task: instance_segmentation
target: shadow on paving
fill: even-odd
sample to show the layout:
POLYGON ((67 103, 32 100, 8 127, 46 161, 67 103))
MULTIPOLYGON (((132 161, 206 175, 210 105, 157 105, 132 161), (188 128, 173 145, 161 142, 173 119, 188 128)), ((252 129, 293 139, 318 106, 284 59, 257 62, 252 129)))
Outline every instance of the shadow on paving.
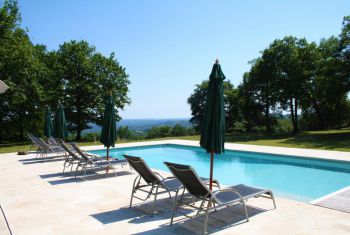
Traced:
MULTIPOLYGON (((151 214, 153 202, 151 199, 149 202, 135 205, 131 208, 125 207, 118 209, 90 215, 94 218, 105 225, 122 221, 129 220, 128 223, 135 224, 140 224, 158 220, 161 221, 165 220, 166 222, 158 227, 145 231, 134 233, 135 234, 190 234, 202 234, 205 217, 205 215, 201 215, 196 219, 189 219, 179 213, 175 213, 174 222, 173 226, 170 226, 170 221, 172 209, 172 199, 168 198, 157 200, 157 208, 153 218, 151 214)), ((208 226, 208 233, 212 233, 241 224, 246 222, 242 206, 238 204, 233 206, 221 209, 215 212, 211 212, 209 215, 208 226)), ((264 209, 258 208, 247 205, 247 210, 250 217, 268 211, 264 209)), ((190 215, 194 215, 195 210, 182 208, 178 210, 183 214, 190 215)))
POLYGON ((30 161, 22 162, 23 165, 36 164, 44 163, 57 162, 65 160, 63 158, 57 159, 52 159, 42 158, 44 159, 39 159, 35 161, 30 161))
MULTIPOLYGON (((40 155, 36 155, 36 153, 32 155, 35 155, 35 157, 31 156, 30 158, 26 158, 20 159, 17 161, 24 162, 31 161, 35 161, 43 159, 49 159, 47 160, 54 159, 64 159, 64 157, 61 153, 61 155, 57 155, 57 154, 53 156, 54 155, 50 155, 44 158, 41 158, 40 155)), ((23 155, 23 157, 25 157, 33 154, 29 154, 27 155, 23 155)))
POLYGON ((41 177, 43 179, 49 178, 60 177, 70 177, 74 176, 74 175, 68 172, 64 173, 60 172, 62 173, 55 173, 47 174, 39 175, 39 177, 41 177))
POLYGON ((18 161, 25 165, 28 164, 44 163, 47 162, 55 162, 64 160, 64 158, 61 154, 60 156, 50 156, 43 158, 39 157, 41 156, 28 158, 23 159, 19 159, 18 161))
MULTIPOLYGON (((70 177, 68 178, 48 181, 49 184, 54 185, 58 185, 70 183, 77 183, 87 181, 97 180, 104 179, 108 178, 119 177, 127 175, 133 174, 133 173, 126 171, 116 171, 116 175, 112 172, 105 174, 99 174, 95 172, 91 172, 87 173, 85 177, 83 178, 82 179, 78 173, 76 180, 73 173, 73 175, 69 173, 62 173, 63 176, 61 177, 70 177)), ((43 175, 39 177, 45 178, 56 177, 54 176, 50 176, 54 174, 49 174, 49 176, 43 175)), ((58 174, 60 173, 55 173, 58 174)))

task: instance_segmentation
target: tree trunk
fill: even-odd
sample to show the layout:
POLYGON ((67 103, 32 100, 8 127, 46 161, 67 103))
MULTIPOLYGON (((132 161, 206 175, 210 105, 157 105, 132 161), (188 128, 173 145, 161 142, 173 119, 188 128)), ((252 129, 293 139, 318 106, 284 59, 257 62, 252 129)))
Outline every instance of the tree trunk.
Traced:
POLYGON ((22 112, 19 112, 19 132, 20 136, 19 134, 20 141, 23 141, 24 139, 24 132, 23 121, 23 117, 22 112))
POLYGON ((270 94, 269 83, 267 83, 266 86, 265 94, 266 100, 265 110, 266 124, 265 122, 266 126, 266 131, 267 133, 271 133, 270 115, 270 94))
POLYGON ((338 129, 341 129, 341 116, 340 105, 338 105, 337 108, 337 113, 338 125, 338 129))
POLYGON ((312 99, 312 103, 314 108, 319 121, 320 126, 320 130, 321 128, 322 130, 325 129, 325 126, 322 114, 319 106, 316 100, 314 99, 312 99))
POLYGON ((299 131, 298 119, 298 115, 297 111, 298 107, 297 98, 295 98, 294 101, 294 119, 295 123, 293 132, 296 133, 300 132, 299 131))
POLYGON ((81 131, 82 131, 77 125, 77 132, 76 141, 80 141, 81 139, 81 131))
POLYGON ((290 109, 291 119, 293 127, 293 133, 295 129, 295 122, 294 113, 293 102, 293 98, 290 98, 290 109))
MULTIPOLYGON (((76 141, 80 141, 81 139, 81 133, 82 129, 81 122, 81 112, 80 99, 79 95, 77 95, 76 102, 77 113, 76 114, 76 120, 77 130, 76 141)), ((79 90, 78 91, 79 93, 79 90)))
POLYGON ((269 105, 266 105, 265 111, 265 115, 266 121, 265 119, 266 123, 266 131, 267 133, 271 133, 270 117, 270 111, 269 113, 270 109, 269 111, 269 105))

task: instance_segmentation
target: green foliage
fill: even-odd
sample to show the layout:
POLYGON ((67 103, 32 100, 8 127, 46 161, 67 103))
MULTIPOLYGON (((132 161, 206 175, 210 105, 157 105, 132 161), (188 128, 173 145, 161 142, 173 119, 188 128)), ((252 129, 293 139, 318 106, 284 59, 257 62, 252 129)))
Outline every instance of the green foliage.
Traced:
POLYGON ((44 109, 47 104, 54 110, 60 100, 66 108, 66 117, 71 131, 76 131, 76 140, 81 139, 81 131, 89 128, 88 123, 101 124, 101 116, 104 104, 104 98, 108 91, 112 92, 115 100, 116 110, 116 119, 119 120, 118 109, 123 109, 130 101, 128 94, 129 80, 124 68, 120 66, 113 52, 108 58, 95 51, 94 47, 85 41, 73 41, 62 43, 57 51, 47 51, 45 45, 33 45, 26 31, 20 27, 21 19, 17 2, 13 0, 5 0, 0 9, 0 78, 10 87, 8 91, 0 96, 0 142, 6 140, 23 140, 28 132, 38 135, 42 135, 43 125, 44 109))
POLYGON ((231 131, 231 132, 238 133, 245 133, 247 131, 246 126, 247 126, 247 122, 244 120, 240 121, 239 123, 239 121, 235 122, 231 131))
MULTIPOLYGON (((115 103, 118 108, 124 108, 130 101, 127 95, 129 81, 125 72, 125 68, 121 67, 112 53, 108 59, 101 54, 95 52, 95 48, 91 46, 85 41, 71 41, 60 46, 59 50, 56 52, 57 60, 58 77, 63 80, 64 88, 64 104, 66 108, 67 119, 70 124, 70 130, 77 130, 77 140, 81 139, 81 131, 89 128, 88 123, 94 123, 101 124, 101 117, 103 110, 105 97, 108 91, 112 91, 115 103)), ((116 108, 116 120, 119 120, 118 110, 116 108)))
POLYGON ((286 118, 278 118, 277 121, 276 125, 274 125, 274 131, 272 132, 279 133, 291 133, 293 130, 293 126, 291 120, 286 118))
POLYGON ((82 137, 82 140, 89 142, 99 143, 100 135, 100 133, 88 133, 82 137))
POLYGON ((117 137, 122 140, 126 140, 135 139, 133 132, 127 127, 129 126, 122 126, 118 128, 117 133, 117 137))
POLYGON ((187 135, 187 128, 182 126, 178 124, 177 124, 173 127, 171 135, 174 136, 183 136, 187 135))
MULTIPOLYGON (((331 37, 327 39, 322 39, 319 44, 309 42, 305 39, 288 36, 273 41, 269 46, 261 52, 261 56, 250 62, 251 68, 243 77, 243 82, 235 89, 230 83, 226 81, 225 94, 226 118, 228 132, 277 132, 284 133, 292 130, 296 134, 301 128, 305 130, 312 130, 332 128, 340 128, 349 126, 350 120, 350 110, 348 94, 350 89, 350 16, 344 17, 342 31, 339 37, 331 37), (289 120, 283 118, 288 113, 289 120)), ((193 93, 188 99, 192 113, 191 121, 198 131, 203 118, 206 92, 208 84, 205 80, 202 84, 197 85, 193 93)))
POLYGON ((194 135, 195 133, 195 129, 191 127, 187 128, 178 124, 177 124, 172 127, 170 126, 159 126, 153 127, 148 130, 146 135, 146 139, 150 139, 168 137, 174 137, 183 136, 194 135))
POLYGON ((32 44, 26 31, 19 27, 20 21, 20 16, 16 1, 5 1, 0 11, 0 78, 10 87, 8 91, 0 96, 0 142, 2 138, 24 140, 25 132, 37 132, 38 128, 43 122, 43 89, 38 80, 43 77, 42 68, 42 63, 36 56, 36 51, 32 44))

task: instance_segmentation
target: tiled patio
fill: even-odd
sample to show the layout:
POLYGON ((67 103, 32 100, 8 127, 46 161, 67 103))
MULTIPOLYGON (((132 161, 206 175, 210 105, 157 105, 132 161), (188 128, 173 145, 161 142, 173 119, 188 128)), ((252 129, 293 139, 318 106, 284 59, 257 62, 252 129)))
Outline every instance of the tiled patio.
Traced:
MULTIPOLYGON (((171 201, 165 198, 160 200, 159 204, 161 207, 153 218, 149 214, 151 202, 139 205, 129 209, 128 205, 133 180, 136 175, 129 168, 119 169, 117 177, 103 175, 91 176, 84 182, 76 181, 68 174, 61 174, 63 161, 57 158, 50 158, 45 162, 41 162, 35 159, 35 154, 20 156, 13 154, 0 154, 0 177, 1 181, 0 194, 0 201, 11 227, 13 234, 139 234, 200 234, 202 230, 202 223, 194 220, 185 219, 181 216, 177 216, 175 225, 169 226, 171 201)), ((243 218, 239 206, 213 213, 209 223, 216 226, 209 226, 209 232, 219 234, 350 234, 350 214, 282 198, 276 198, 277 209, 273 210, 272 202, 267 199, 255 199, 248 202, 249 206, 250 222, 240 222, 243 218)), ((0 213, 0 234, 8 234, 7 229, 0 213)), ((163 142, 153 142, 157 144, 168 142, 193 145, 191 141, 167 141, 163 142)), ((334 158, 346 158, 348 153, 340 153, 334 152, 334 158)), ((281 149, 295 153, 302 150, 281 149)), ((253 145, 251 149, 256 151, 260 148, 253 145)), ((322 152, 323 156, 332 155, 327 152, 322 152)), ((230 145, 229 148, 239 148, 240 146, 230 145)), ((269 151, 277 151, 275 148, 269 151)))

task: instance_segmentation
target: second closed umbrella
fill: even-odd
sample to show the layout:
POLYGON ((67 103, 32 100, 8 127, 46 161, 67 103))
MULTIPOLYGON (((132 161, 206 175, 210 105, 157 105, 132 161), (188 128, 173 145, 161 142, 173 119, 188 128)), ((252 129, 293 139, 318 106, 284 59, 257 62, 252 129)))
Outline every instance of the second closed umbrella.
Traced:
POLYGON ((66 120, 64 110, 63 104, 59 103, 57 109, 55 113, 53 135, 55 138, 64 139, 67 137, 68 137, 68 132, 66 120))
POLYGON ((53 127, 51 117, 52 113, 51 115, 51 110, 49 106, 47 106, 45 115, 44 130, 44 135, 48 138, 50 138, 52 135, 53 131, 53 127))
POLYGON ((102 126, 100 141, 107 149, 107 159, 109 159, 109 148, 115 146, 116 136, 116 127, 115 114, 114 101, 112 96, 109 92, 109 94, 106 100, 102 126))

